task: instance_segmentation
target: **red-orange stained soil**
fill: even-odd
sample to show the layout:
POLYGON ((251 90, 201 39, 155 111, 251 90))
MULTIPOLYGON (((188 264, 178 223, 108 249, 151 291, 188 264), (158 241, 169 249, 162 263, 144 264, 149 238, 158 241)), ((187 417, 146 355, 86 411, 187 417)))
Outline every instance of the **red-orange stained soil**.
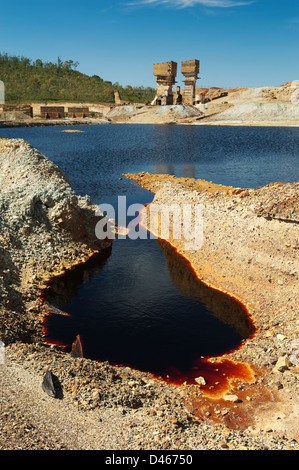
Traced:
MULTIPOLYGON (((246 429, 250 426, 255 426, 256 414, 259 414, 259 410, 267 409, 277 402, 277 398, 274 391, 264 386, 262 382, 258 383, 255 378, 252 382, 241 379, 230 377, 228 381, 232 387, 222 395, 215 393, 214 395, 204 392, 201 394, 196 391, 190 393, 186 393, 185 403, 186 409, 190 411, 196 418, 199 422, 203 421, 212 424, 220 423, 225 425, 229 434, 229 429, 246 429), (238 400, 234 402, 226 401, 224 397, 230 393, 238 397, 238 400)), ((264 373, 256 369, 256 378, 264 373)))
MULTIPOLYGON (((230 393, 234 395, 233 386, 236 382, 250 384, 255 382, 255 373, 249 364, 239 362, 235 362, 226 358, 214 358, 202 357, 197 360, 192 369, 185 374, 178 370, 173 369, 170 373, 172 377, 166 376, 159 376, 158 378, 171 384, 179 386, 183 384, 196 385, 194 398, 189 403, 194 414, 200 418, 206 409, 206 413, 210 413, 208 409, 215 400, 223 400, 223 395, 230 393), (196 381, 196 377, 203 377, 207 385, 198 385, 196 381), (206 407, 203 403, 208 399, 206 407)), ((41 299, 44 304, 45 317, 44 318, 44 333, 48 343, 59 345, 67 350, 70 346, 59 342, 54 339, 48 337, 47 324, 47 317, 58 314, 69 315, 65 312, 59 311, 44 303, 46 299, 46 291, 57 278, 65 276, 63 273, 47 281, 45 286, 41 293, 41 299)), ((240 300, 229 294, 225 294, 233 298, 248 317, 254 332, 250 337, 254 336, 256 330, 251 319, 247 308, 240 300)), ((177 254, 185 260, 194 276, 201 282, 191 262, 178 252, 177 248, 169 241, 167 242, 177 254)), ((81 352, 80 357, 84 357, 84 352, 81 340, 78 336, 72 346, 72 350, 76 350, 79 348, 81 352)), ((237 404, 224 401, 226 408, 233 408, 237 404)), ((241 343, 235 350, 241 348, 243 344, 241 343)), ((228 415, 232 420, 232 412, 228 415)), ((226 355, 230 353, 231 351, 227 351, 226 355)))
POLYGON ((207 385, 201 385, 200 388, 204 395, 210 397, 216 397, 221 396, 231 388, 231 382, 234 380, 241 380, 250 383, 255 380, 255 374, 249 365, 241 362, 234 362, 228 359, 215 359, 203 358, 198 360, 196 365, 194 365, 193 369, 184 375, 181 372, 173 370, 171 377, 163 377, 167 382, 179 385, 184 383, 191 384, 197 384, 195 379, 199 377, 203 377, 207 385))

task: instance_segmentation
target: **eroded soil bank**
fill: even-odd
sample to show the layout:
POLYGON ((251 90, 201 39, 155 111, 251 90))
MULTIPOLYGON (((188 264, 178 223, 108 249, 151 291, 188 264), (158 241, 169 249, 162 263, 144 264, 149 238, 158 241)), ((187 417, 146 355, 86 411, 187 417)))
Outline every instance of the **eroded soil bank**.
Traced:
MULTIPOLYGON (((176 250, 189 261, 199 279, 209 286, 233 296, 245 305, 256 328, 256 333, 242 347, 228 355, 227 359, 249 364, 259 378, 259 385, 252 386, 251 390, 258 394, 254 399, 249 395, 245 398, 254 405, 254 416, 262 422, 266 415, 259 415, 258 405, 264 402, 265 410, 269 405, 269 411, 272 416, 271 422, 283 426, 283 420, 275 416, 275 409, 284 410, 285 425, 293 412, 293 430, 296 429, 296 417, 298 413, 297 389, 298 359, 298 269, 299 230, 298 226, 299 184, 295 182, 290 184, 274 183, 257 189, 227 187, 204 181, 165 175, 152 175, 145 172, 135 175, 126 175, 143 187, 155 193, 154 201, 147 207, 144 216, 144 223, 151 231, 151 210, 153 206, 169 207, 188 205, 194 208, 197 204, 202 206, 203 222, 203 240, 200 248, 188 249, 189 238, 183 237, 183 231, 180 232, 181 238, 175 238, 174 231, 177 227, 171 225, 165 237, 160 223, 155 226, 156 234, 167 239, 176 250), (276 396, 274 403, 269 397, 272 392, 276 396)), ((201 407, 191 403, 191 410, 194 406, 202 417, 201 407)), ((236 321, 226 317, 225 321, 236 321)))
POLYGON ((1 309, 0 338, 5 344, 5 356, 0 365, 1 400, 0 449, 174 449, 298 449, 297 417, 298 413, 297 390, 297 323, 298 227, 297 223, 298 185, 274 185, 255 192, 216 186, 210 183, 164 176, 128 175, 156 194, 155 201, 201 202, 204 206, 204 246, 200 251, 187 252, 175 241, 170 241, 190 262, 203 281, 229 293, 244 302, 257 329, 256 335, 237 351, 221 359, 222 364, 213 363, 215 368, 223 370, 226 361, 242 363, 248 372, 243 379, 231 381, 223 396, 209 398, 209 385, 171 385, 154 378, 149 374, 65 354, 60 347, 44 344, 43 319, 46 310, 39 296, 46 281, 110 247, 110 242, 103 244, 94 238, 95 206, 90 199, 76 196, 67 179, 58 168, 37 150, 21 139, 1 139, 0 143, 1 189, 0 197, 1 225, 0 250, 1 309), (50 396, 42 389, 42 379, 49 369, 59 385, 56 397, 50 396), (280 204, 270 207, 269 203, 276 195, 280 204))

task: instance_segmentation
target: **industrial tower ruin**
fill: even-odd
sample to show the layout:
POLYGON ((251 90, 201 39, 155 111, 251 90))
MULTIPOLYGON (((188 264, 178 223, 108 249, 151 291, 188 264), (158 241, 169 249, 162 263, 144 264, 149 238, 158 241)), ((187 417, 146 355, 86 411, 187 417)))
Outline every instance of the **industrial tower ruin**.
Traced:
POLYGON ((185 78, 184 82, 185 84, 184 89, 181 94, 179 85, 174 92, 172 88, 176 84, 177 67, 177 63, 172 61, 163 63, 154 64, 153 71, 153 75, 157 77, 157 89, 155 98, 152 104, 161 105, 184 104, 188 104, 192 105, 195 104, 195 98, 196 80, 198 79, 199 67, 199 60, 193 60, 183 61, 181 64, 181 71, 185 78))
POLYGON ((199 60, 188 60, 190 61, 185 61, 181 63, 181 71, 185 78, 184 82, 185 84, 183 95, 183 103, 189 104, 193 105, 195 101, 195 97, 196 81, 199 77, 198 78, 199 68, 199 60))
POLYGON ((155 104, 160 105, 164 105, 173 104, 174 102, 173 92, 172 88, 176 81, 175 82, 177 71, 177 63, 172 61, 169 62, 154 64, 153 73, 157 78, 157 90, 155 100, 155 104))

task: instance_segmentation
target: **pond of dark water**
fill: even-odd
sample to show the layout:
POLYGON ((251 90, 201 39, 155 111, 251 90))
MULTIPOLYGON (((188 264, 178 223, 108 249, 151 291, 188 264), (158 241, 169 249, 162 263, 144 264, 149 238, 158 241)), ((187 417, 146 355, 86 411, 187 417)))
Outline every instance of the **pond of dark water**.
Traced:
MULTIPOLYGON (((70 315, 52 315, 47 318, 46 329, 49 341, 63 343, 69 351, 76 337, 80 335, 85 357, 129 366, 181 381, 193 374, 201 357, 218 356, 238 347, 255 331, 244 306, 231 297, 209 288, 199 282, 189 265, 171 246, 160 240, 131 240, 127 238, 113 242, 112 251, 108 251, 101 258, 65 277, 54 280, 47 292, 47 301, 70 315)), ((276 181, 288 182, 298 180, 298 158, 299 128, 272 128, 203 126, 100 125, 96 126, 77 126, 83 133, 62 133, 66 128, 58 127, 7 129, 0 130, 0 137, 23 137, 58 165, 70 180, 74 190, 81 195, 89 194, 94 202, 100 205, 108 203, 117 209, 117 196, 126 196, 128 205, 136 202, 143 204, 150 202, 154 196, 122 176, 124 173, 145 171, 206 179, 213 182, 241 187, 257 187, 276 181)))

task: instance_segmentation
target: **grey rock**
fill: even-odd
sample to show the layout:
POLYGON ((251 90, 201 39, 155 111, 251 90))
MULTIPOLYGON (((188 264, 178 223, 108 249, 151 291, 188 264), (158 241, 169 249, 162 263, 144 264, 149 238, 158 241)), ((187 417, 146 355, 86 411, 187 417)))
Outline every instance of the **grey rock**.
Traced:
POLYGON ((50 370, 48 370, 44 376, 43 378, 42 387, 43 391, 49 395, 50 397, 55 398, 56 396, 56 390, 54 384, 53 376, 50 370))

